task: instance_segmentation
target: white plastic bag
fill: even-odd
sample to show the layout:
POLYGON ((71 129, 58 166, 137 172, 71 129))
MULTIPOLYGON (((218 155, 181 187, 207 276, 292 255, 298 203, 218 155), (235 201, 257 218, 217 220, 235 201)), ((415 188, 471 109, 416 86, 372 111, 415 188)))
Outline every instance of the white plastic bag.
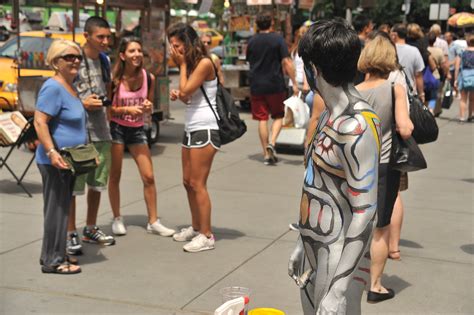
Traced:
POLYGON ((295 128, 306 128, 310 118, 310 112, 309 108, 305 102, 301 98, 301 93, 297 96, 292 96, 284 101, 285 109, 285 115, 283 125, 286 126, 294 125, 295 128), (294 120, 292 125, 291 120, 294 120))

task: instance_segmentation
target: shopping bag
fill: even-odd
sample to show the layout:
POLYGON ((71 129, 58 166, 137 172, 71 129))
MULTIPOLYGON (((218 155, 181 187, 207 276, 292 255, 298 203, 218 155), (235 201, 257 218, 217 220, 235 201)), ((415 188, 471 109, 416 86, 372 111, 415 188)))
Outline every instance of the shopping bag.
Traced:
POLYGON ((292 96, 284 101, 285 109, 285 115, 283 125, 289 127, 302 128, 306 128, 310 118, 310 112, 309 108, 305 102, 301 98, 301 91, 298 96, 292 96))

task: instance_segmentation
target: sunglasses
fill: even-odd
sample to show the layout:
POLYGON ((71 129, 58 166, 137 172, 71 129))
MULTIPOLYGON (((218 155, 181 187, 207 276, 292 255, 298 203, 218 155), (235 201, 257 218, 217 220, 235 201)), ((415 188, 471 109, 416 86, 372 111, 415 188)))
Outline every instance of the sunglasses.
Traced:
POLYGON ((312 63, 304 63, 304 70, 307 81, 312 91, 316 91, 316 75, 317 71, 312 63))
POLYGON ((83 59, 83 56, 81 55, 72 54, 69 54, 58 57, 68 62, 73 62, 77 59, 80 63, 83 59))
POLYGON ((211 41, 204 41, 203 44, 206 45, 211 45, 211 41))

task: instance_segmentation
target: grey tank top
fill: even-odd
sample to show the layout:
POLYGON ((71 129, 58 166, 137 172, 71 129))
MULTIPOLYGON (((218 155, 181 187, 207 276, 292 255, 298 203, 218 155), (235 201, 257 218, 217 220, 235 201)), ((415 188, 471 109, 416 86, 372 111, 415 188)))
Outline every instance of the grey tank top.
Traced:
POLYGON ((392 139, 392 133, 391 129, 393 116, 392 111, 392 90, 390 81, 386 80, 385 82, 374 88, 365 90, 360 90, 359 92, 373 109, 379 117, 381 121, 382 138, 380 163, 389 163, 392 139))

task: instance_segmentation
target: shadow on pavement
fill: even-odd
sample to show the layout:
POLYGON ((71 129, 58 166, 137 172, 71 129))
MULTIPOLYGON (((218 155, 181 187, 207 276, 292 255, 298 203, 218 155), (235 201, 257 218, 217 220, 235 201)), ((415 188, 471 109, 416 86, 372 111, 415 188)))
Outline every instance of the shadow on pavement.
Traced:
POLYGON ((383 275, 382 278, 382 282, 385 287, 393 289, 395 292, 397 294, 401 292, 405 289, 411 286, 411 283, 408 282, 396 275, 386 276, 388 275, 383 275))
MULTIPOLYGON (((227 240, 233 240, 247 235, 243 233, 242 232, 234 229, 224 228, 217 227, 213 226, 212 229, 213 234, 217 235, 216 236, 217 241, 226 239, 227 240)), ((177 231, 179 231, 184 228, 186 228, 190 225, 181 225, 177 227, 177 231)))
POLYGON ((102 254, 102 250, 111 246, 106 246, 95 244, 90 244, 83 242, 82 241, 83 249, 83 254, 78 256, 73 256, 79 260, 79 265, 94 264, 103 262, 109 260, 102 254))
MULTIPOLYGON (((0 193, 10 194, 14 194, 19 196, 22 197, 29 198, 27 194, 24 191, 16 182, 13 178, 11 179, 6 179, 0 180, 0 193)), ((22 183, 31 194, 41 194, 42 192, 43 187, 41 183, 30 183, 26 181, 22 181, 22 183)))
POLYGON ((474 178, 469 178, 465 179, 462 179, 462 181, 470 183, 474 183, 474 178))
MULTIPOLYGON (((302 167, 303 163, 303 157, 301 157, 301 160, 292 160, 282 157, 282 155, 277 155, 279 162, 275 165, 269 165, 270 167, 274 166, 278 166, 278 164, 297 165, 295 166, 301 165, 302 167)), ((254 161, 256 161, 262 164, 263 167, 263 155, 261 154, 254 154, 252 155, 248 155, 248 159, 254 161)))
POLYGON ((460 246, 461 250, 468 254, 473 255, 474 255, 474 244, 468 244, 460 246))
POLYGON ((419 249, 424 247, 418 243, 409 240, 401 239, 399 243, 400 246, 411 248, 417 248, 419 249))

